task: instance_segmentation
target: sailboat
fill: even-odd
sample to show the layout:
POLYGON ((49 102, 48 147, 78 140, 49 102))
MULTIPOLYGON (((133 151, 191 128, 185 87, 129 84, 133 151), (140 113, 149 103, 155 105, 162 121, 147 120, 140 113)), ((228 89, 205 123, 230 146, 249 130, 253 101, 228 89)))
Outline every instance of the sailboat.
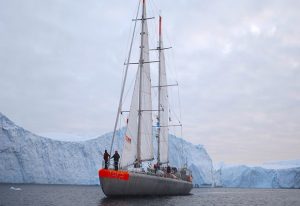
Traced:
MULTIPOLYGON (((163 48, 162 27, 162 17, 159 15, 159 38, 158 47, 155 49, 158 53, 159 61, 150 61, 149 54, 149 37, 147 21, 151 19, 146 16, 146 0, 142 0, 139 4, 139 9, 141 6, 141 17, 134 19, 135 25, 132 40, 133 41, 137 22, 141 23, 139 55, 139 62, 134 64, 138 65, 128 118, 126 130, 124 137, 124 143, 120 163, 120 170, 108 169, 99 169, 99 176, 101 187, 106 196, 126 196, 149 195, 185 195, 189 194, 192 188, 192 178, 191 173, 186 167, 179 170, 169 167, 168 144, 169 111, 168 104, 168 90, 167 77, 164 52, 167 48, 163 48), (157 108, 153 109, 152 104, 151 87, 152 89, 150 74, 150 63, 158 63, 158 85, 154 87, 158 89, 158 98, 157 108), (155 128, 158 146, 156 163, 154 168, 143 168, 142 163, 154 160, 153 135, 153 130, 152 113, 157 111, 157 122, 155 128)), ((130 64, 131 52, 133 43, 131 43, 124 76, 118 110, 115 123, 110 153, 111 154, 113 144, 116 134, 117 126, 122 109, 123 97, 126 81, 128 68, 130 64)))

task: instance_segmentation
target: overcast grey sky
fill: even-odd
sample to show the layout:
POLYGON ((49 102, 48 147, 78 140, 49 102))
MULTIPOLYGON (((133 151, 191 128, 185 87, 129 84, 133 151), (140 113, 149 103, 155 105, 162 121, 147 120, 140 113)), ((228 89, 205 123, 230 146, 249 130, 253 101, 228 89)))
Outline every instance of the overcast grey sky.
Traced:
MULTIPOLYGON (((224 161, 228 163, 259 163, 271 160, 300 159, 300 1, 294 0, 225 0, 221 1, 209 0, 163 0, 150 0, 149 11, 156 11, 160 8, 164 17, 164 28, 168 34, 166 39, 173 48, 170 57, 180 85, 182 112, 182 121, 184 125, 184 138, 195 144, 204 144, 214 161, 224 161)), ((21 126, 36 133, 56 132, 82 134, 102 134, 112 130, 118 101, 124 61, 128 47, 128 39, 137 4, 136 0, 127 1, 117 0, 88 0, 84 1, 72 0, 0 0, 0 111, 21 126)))

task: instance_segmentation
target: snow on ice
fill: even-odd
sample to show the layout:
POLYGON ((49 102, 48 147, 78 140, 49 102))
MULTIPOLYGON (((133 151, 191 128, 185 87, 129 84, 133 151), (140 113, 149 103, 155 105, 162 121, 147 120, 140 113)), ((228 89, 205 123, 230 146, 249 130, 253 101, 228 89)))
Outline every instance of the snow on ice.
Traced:
MULTIPOLYGON (((98 173, 98 169, 102 167, 102 155, 105 149, 109 149, 112 136, 112 132, 97 138, 89 140, 76 142, 55 140, 36 135, 16 125, 6 117, 0 113, 0 182, 15 183, 34 183, 57 184, 99 184, 98 173)), ((170 159, 170 164, 178 167, 186 164, 186 155, 188 158, 187 162, 189 167, 193 172, 194 178, 193 180, 195 184, 212 184, 212 161, 203 146, 199 145, 196 146, 170 134, 170 149, 169 153, 170 159)), ((121 129, 117 134, 113 150, 117 150, 121 153, 124 129, 121 129)), ((157 148, 156 140, 153 147, 157 148)))

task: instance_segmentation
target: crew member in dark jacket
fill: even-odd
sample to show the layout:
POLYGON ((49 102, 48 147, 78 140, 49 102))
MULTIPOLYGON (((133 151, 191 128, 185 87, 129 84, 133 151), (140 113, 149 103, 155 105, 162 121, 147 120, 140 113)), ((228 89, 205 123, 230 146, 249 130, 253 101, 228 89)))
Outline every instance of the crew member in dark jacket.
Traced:
POLYGON ((109 157, 110 156, 107 151, 106 149, 103 156, 105 163, 105 169, 108 169, 109 157))
POLYGON ((169 166, 167 166, 167 173, 170 174, 171 172, 171 167, 169 166))
POLYGON ((115 153, 111 158, 115 159, 114 160, 114 165, 116 172, 118 169, 118 164, 120 157, 120 156, 116 150, 115 153))

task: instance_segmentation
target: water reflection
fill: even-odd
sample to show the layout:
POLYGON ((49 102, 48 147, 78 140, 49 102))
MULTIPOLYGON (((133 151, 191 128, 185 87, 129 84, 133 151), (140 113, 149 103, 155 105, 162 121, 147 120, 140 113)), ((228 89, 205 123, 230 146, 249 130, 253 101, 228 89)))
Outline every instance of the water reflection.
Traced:
POLYGON ((112 197, 114 198, 105 197, 100 200, 98 206, 122 206, 141 205, 165 205, 166 202, 167 204, 172 197, 170 196, 145 196, 143 197, 112 197))

